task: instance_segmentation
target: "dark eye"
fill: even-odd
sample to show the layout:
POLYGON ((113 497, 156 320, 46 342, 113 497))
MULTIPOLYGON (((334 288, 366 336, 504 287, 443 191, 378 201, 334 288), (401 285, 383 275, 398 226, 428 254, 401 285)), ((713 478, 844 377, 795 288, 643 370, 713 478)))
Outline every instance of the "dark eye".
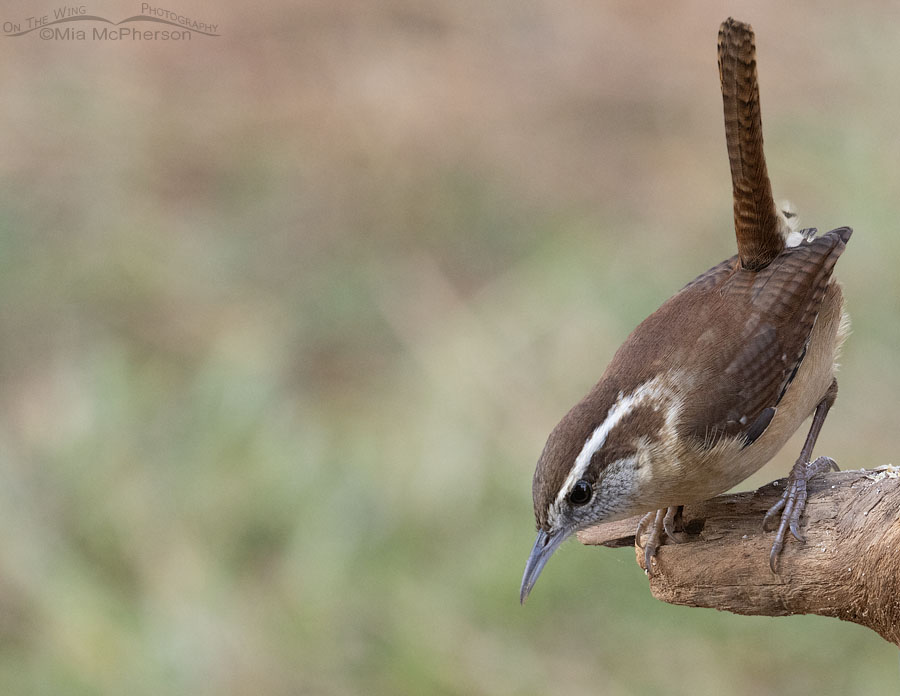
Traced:
POLYGON ((591 499, 592 493, 592 487, 586 480, 578 480, 574 485, 569 495, 569 500, 571 504, 578 506, 584 505, 591 499))

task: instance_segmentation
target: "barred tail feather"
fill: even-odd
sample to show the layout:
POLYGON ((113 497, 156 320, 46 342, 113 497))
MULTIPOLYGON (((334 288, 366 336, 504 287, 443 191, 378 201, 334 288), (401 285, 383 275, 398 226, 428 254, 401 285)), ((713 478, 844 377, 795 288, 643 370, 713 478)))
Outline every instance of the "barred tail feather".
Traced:
POLYGON ((735 230, 739 255, 743 266, 748 269, 757 270, 765 267, 784 249, 788 228, 775 206, 765 161, 755 53, 755 37, 751 26, 729 18, 720 26, 718 42, 719 71, 723 101, 726 136, 733 185, 735 230))

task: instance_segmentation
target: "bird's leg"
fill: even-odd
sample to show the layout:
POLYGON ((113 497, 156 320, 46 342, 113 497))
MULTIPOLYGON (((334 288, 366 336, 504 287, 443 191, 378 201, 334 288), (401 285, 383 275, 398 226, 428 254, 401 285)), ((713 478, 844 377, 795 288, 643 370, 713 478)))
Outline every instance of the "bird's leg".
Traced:
POLYGON ((652 559, 657 555, 657 551, 662 542, 662 532, 674 543, 681 543, 682 539, 676 536, 676 524, 680 523, 680 519, 683 506, 672 506, 648 513, 641 518, 635 533, 635 542, 638 547, 644 549, 644 562, 645 570, 648 575, 652 575, 652 559), (642 544, 641 537, 649 528, 649 534, 646 542, 642 544))
POLYGON ((777 560, 785 541, 788 529, 798 541, 806 541, 799 530, 799 524, 807 499, 807 483, 810 478, 831 469, 838 470, 836 463, 828 457, 819 457, 814 461, 810 461, 813 449, 826 417, 836 398, 838 381, 834 380, 823 398, 816 407, 810 429, 800 455, 788 478, 786 488, 779 501, 768 510, 763 522, 763 530, 768 530, 771 522, 780 510, 781 518, 770 554, 769 560, 772 571, 776 572, 777 560))

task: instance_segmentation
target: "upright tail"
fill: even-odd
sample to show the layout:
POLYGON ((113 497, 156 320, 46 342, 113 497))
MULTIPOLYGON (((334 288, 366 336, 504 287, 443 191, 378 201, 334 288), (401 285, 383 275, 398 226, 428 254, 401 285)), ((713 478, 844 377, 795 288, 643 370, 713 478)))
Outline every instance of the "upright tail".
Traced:
POLYGON ((787 230, 776 209, 765 162, 755 54, 755 38, 751 26, 729 18, 720 27, 718 38, 718 61, 723 102, 726 137, 733 187, 735 227, 739 257, 744 268, 758 270, 769 264, 784 248, 787 230))

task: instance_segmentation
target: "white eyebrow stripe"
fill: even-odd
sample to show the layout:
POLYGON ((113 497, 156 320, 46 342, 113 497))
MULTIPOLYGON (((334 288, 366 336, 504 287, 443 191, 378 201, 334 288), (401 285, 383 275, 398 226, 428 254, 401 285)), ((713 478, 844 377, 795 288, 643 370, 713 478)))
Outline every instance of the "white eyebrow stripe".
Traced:
POLYGON ((611 431, 632 408, 638 398, 641 388, 627 397, 621 398, 611 407, 605 420, 593 432, 586 441, 582 449, 576 458, 574 465, 558 494, 556 504, 561 504, 575 482, 582 478, 593 456, 603 445, 608 435, 611 431))
MULTIPOLYGON (((574 484, 583 477, 594 454, 602 447, 613 428, 638 404, 648 397, 658 397, 664 394, 665 390, 661 374, 640 385, 629 396, 620 396, 610 409, 605 420, 593 432, 587 439, 562 487, 559 491, 553 507, 558 510, 574 484)), ((667 423, 674 414, 671 410, 667 415, 667 423)))

